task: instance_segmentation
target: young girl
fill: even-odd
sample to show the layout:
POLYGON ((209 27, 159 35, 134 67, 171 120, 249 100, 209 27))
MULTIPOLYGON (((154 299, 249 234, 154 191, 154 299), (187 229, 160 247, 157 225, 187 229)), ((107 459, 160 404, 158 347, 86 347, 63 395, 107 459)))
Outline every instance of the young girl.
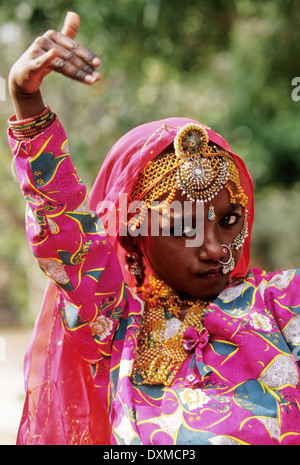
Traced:
POLYGON ((16 113, 9 121, 9 139, 21 188, 27 203, 26 226, 31 247, 39 265, 49 278, 44 301, 25 359, 26 399, 18 437, 18 444, 71 444, 220 445, 243 444, 259 445, 300 444, 300 403, 298 357, 300 338, 300 310, 299 271, 291 270, 271 273, 249 268, 250 240, 254 211, 252 180, 242 160, 232 152, 224 139, 201 123, 183 118, 170 118, 141 125, 122 137, 110 151, 100 171, 89 198, 70 158, 67 138, 57 117, 42 100, 40 89, 43 78, 52 70, 91 85, 102 77, 96 70, 101 61, 94 54, 74 41, 80 18, 74 13, 68 13, 61 33, 49 31, 37 39, 13 67, 10 74, 10 90, 16 113))

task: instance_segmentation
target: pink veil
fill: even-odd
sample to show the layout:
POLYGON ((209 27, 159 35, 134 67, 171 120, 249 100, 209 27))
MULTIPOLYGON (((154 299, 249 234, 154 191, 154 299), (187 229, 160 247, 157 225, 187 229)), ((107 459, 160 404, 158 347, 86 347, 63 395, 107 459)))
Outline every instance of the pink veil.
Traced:
MULTIPOLYGON (((110 427, 107 413, 101 404, 94 386, 89 365, 80 358, 64 335, 56 301, 57 289, 53 283, 48 283, 41 311, 36 321, 30 344, 26 353, 24 364, 26 398, 16 444, 48 445, 57 444, 65 445, 70 444, 110 444, 110 427)), ((106 158, 94 184, 90 197, 90 206, 92 211, 97 211, 103 220, 103 203, 119 209, 119 193, 130 194, 135 178, 148 161, 154 158, 173 142, 175 136, 180 128, 189 122, 196 121, 184 118, 170 118, 163 120, 144 124, 128 132, 113 146, 106 158)), ((244 277, 248 272, 250 253, 250 239, 254 213, 253 188, 251 178, 242 160, 232 152, 224 139, 218 134, 206 127, 210 141, 222 147, 230 153, 240 171, 241 183, 248 198, 249 224, 249 235, 245 243, 242 256, 232 275, 233 278, 244 277)), ((127 284, 134 285, 125 265, 125 252, 119 245, 116 234, 109 237, 118 255, 127 284)), ((116 230, 120 227, 118 223, 116 230)))

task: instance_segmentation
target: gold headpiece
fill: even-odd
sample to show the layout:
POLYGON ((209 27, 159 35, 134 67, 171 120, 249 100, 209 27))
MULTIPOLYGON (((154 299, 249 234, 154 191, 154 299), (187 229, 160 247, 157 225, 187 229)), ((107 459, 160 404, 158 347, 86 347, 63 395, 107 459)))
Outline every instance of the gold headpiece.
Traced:
POLYGON ((234 162, 227 152, 218 146, 209 144, 209 138, 205 129, 197 123, 189 123, 179 130, 174 140, 174 152, 162 155, 150 161, 140 173, 131 193, 130 202, 143 201, 148 208, 158 208, 157 204, 153 207, 152 202, 159 200, 167 194, 167 198, 163 201, 159 208, 172 202, 178 189, 184 193, 190 201, 206 203, 211 201, 224 186, 228 191, 231 203, 236 203, 237 198, 242 206, 246 205, 248 199, 241 186, 238 170, 234 162), (236 194, 228 183, 232 182, 235 187, 236 194))

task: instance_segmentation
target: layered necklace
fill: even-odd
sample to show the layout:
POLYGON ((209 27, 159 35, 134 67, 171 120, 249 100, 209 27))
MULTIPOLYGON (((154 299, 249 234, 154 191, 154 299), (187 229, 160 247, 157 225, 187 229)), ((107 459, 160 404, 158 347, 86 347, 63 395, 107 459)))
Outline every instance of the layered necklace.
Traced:
POLYGON ((184 334, 187 329, 192 326, 196 331, 200 331, 203 327, 202 320, 202 315, 204 310, 208 303, 200 300, 181 300, 176 292, 162 281, 150 275, 149 284, 150 289, 140 288, 140 291, 145 302, 145 311, 132 373, 133 382, 138 385, 147 384, 163 384, 167 386, 171 383, 175 375, 188 355, 188 351, 184 349, 183 342, 184 334), (179 321, 180 312, 187 307, 188 311, 182 322, 179 321), (169 323, 176 317, 175 325, 172 325, 173 329, 168 331, 169 323))

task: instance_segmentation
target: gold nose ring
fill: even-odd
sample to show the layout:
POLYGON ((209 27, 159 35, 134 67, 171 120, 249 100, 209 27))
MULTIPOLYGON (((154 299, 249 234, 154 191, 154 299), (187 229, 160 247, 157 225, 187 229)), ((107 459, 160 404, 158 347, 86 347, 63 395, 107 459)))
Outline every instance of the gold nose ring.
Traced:
POLYGON ((228 274, 228 273, 233 271, 235 267, 235 261, 233 256, 232 251, 233 244, 228 245, 224 244, 222 244, 222 249, 225 256, 228 252, 229 254, 229 259, 226 261, 218 260, 218 261, 222 266, 222 273, 224 274, 228 274))

